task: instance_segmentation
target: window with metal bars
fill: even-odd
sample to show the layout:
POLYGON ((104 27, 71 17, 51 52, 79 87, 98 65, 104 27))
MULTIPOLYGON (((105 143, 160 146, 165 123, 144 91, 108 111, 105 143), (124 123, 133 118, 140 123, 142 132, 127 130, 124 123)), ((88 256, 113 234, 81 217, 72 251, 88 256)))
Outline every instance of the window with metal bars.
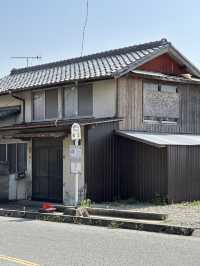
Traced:
POLYGON ((10 174, 15 173, 19 173, 25 171, 27 168, 27 144, 25 143, 13 143, 11 144, 0 144, 0 161, 8 161, 9 163, 9 170, 10 174))

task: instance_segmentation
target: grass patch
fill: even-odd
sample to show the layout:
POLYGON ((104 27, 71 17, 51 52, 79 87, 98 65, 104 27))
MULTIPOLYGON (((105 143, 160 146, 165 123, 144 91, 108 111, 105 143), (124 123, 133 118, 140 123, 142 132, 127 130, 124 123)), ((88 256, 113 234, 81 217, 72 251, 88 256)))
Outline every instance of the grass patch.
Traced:
POLYGON ((183 208, 186 207, 192 207, 190 208, 195 207, 196 207, 200 208, 200 200, 195 200, 197 201, 185 202, 184 202, 177 204, 178 206, 183 208))

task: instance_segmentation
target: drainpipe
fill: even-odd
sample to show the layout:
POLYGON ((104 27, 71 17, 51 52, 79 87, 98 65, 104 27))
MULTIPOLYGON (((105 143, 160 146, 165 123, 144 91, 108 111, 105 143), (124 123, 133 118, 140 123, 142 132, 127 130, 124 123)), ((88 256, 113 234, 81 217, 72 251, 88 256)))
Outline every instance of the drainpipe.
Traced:
POLYGON ((23 116, 22 120, 24 120, 21 122, 25 123, 25 99, 22 98, 13 94, 12 91, 9 91, 9 94, 14 98, 22 102, 23 108, 23 116))
POLYGON ((119 80, 116 76, 115 80, 116 92, 116 106, 115 117, 118 117, 119 115, 118 104, 119 94, 118 90, 119 92, 119 80))

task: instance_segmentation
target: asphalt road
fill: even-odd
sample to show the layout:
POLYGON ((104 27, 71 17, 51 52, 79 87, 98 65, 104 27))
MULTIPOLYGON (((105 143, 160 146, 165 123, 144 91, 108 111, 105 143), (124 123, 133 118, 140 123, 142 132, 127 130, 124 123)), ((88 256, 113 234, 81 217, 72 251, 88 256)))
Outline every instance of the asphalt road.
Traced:
POLYGON ((63 224, 47 222, 26 220, 22 219, 0 217, 0 265, 25 265, 29 266, 48 265, 77 265, 90 265, 94 266, 99 265, 117 266, 134 265, 150 265, 154 266, 175 265, 187 266, 200 265, 200 238, 178 236, 117 229, 112 229, 79 225, 63 224))

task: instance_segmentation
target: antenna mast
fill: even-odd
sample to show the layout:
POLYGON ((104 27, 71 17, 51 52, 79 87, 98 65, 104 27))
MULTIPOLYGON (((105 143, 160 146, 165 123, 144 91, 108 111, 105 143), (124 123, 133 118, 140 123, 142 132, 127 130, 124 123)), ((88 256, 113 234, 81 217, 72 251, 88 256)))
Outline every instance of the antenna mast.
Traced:
POLYGON ((87 26, 88 21, 89 9, 89 0, 86 0, 86 12, 85 19, 82 32, 82 36, 81 51, 81 57, 83 56, 84 48, 85 38, 85 34, 87 26))
POLYGON ((40 56, 15 56, 10 58, 15 59, 21 59, 26 60, 26 64, 28 68, 29 65, 29 60, 35 59, 38 60, 43 58, 40 56))

